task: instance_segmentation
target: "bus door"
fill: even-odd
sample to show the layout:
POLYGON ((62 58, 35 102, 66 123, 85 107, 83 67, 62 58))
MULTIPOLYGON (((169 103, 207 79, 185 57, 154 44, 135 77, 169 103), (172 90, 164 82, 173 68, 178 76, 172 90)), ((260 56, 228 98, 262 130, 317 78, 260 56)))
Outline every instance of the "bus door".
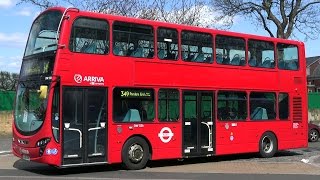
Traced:
POLYGON ((213 96, 214 98, 213 92, 199 91, 184 91, 183 96, 183 154, 185 157, 190 156, 206 156, 214 154, 214 132, 215 128, 213 120, 213 109, 214 105, 213 96))
POLYGON ((106 149, 107 111, 106 107, 107 101, 107 90, 103 88, 77 88, 65 87, 63 90, 62 110, 63 126, 63 166, 75 164, 92 163, 101 163, 106 162, 106 149))

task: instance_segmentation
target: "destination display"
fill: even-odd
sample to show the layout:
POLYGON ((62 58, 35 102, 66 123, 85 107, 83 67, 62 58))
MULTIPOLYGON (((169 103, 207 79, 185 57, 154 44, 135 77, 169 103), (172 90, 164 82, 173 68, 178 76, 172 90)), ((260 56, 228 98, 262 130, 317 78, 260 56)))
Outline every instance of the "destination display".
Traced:
POLYGON ((121 97, 124 98, 148 98, 152 97, 152 92, 151 90, 147 90, 131 89, 127 89, 125 90, 121 90, 121 97))

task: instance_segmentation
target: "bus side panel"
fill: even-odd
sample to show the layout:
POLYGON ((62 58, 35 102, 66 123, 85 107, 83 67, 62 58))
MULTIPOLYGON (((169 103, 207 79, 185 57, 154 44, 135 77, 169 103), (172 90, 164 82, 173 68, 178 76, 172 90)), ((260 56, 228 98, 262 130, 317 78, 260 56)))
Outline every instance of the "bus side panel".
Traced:
MULTIPOLYGON (((264 132, 269 131, 274 133, 277 139, 278 143, 278 149, 282 150, 296 147, 298 145, 293 145, 296 141, 296 137, 293 136, 292 126, 292 122, 288 120, 279 122, 280 121, 270 120, 270 122, 265 121, 247 122, 218 122, 217 125, 217 150, 216 148, 217 155, 229 154, 248 153, 255 152, 259 152, 259 142, 261 137, 264 132)), ((300 142, 296 144, 301 145, 300 142)))
POLYGON ((117 163, 121 162, 121 151, 124 146, 125 142, 131 137, 135 136, 139 136, 145 138, 148 143, 150 143, 152 153, 151 160, 182 158, 182 150, 181 143, 182 145, 181 132, 181 127, 178 123, 162 124, 154 124, 156 123, 148 124, 144 123, 126 124, 122 124, 115 124, 111 125, 111 130, 109 134, 109 154, 108 163, 117 163), (169 131, 164 131, 163 128, 170 128, 172 135, 171 139, 168 135, 169 131))

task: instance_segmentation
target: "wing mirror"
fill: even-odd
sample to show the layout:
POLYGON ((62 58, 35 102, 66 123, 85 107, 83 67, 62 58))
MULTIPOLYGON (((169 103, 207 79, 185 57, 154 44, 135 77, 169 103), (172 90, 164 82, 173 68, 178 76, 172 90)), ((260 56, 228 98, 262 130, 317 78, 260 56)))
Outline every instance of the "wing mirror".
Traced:
POLYGON ((48 86, 46 85, 41 85, 39 90, 36 91, 39 93, 39 98, 42 99, 46 99, 47 98, 48 86))

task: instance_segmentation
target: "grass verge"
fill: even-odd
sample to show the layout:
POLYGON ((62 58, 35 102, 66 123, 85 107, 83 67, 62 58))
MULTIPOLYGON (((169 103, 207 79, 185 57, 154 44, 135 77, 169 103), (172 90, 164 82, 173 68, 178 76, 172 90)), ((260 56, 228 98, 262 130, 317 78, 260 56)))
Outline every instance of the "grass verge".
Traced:
POLYGON ((12 111, 0 111, 0 137, 10 137, 12 134, 12 127, 13 115, 12 111))

